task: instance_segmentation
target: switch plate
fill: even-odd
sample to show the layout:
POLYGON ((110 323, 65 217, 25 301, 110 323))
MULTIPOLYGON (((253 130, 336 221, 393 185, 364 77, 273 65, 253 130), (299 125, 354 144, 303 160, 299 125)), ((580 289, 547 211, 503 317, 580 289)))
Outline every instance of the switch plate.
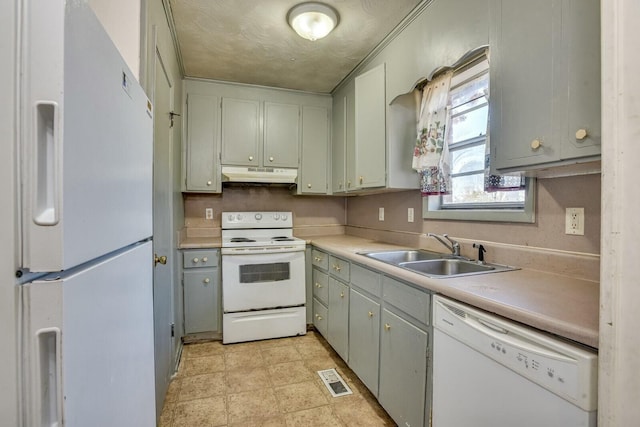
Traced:
POLYGON ((571 235, 584 235, 584 208, 566 208, 565 229, 565 233, 571 235))
POLYGON ((407 215, 407 221, 410 223, 414 222, 414 208, 408 208, 407 215))
POLYGON ((213 218, 213 209, 211 208, 206 208, 205 211, 205 219, 210 220, 214 219, 213 218))
POLYGON ((384 221, 384 207, 379 207, 378 214, 378 220, 380 221, 384 221))

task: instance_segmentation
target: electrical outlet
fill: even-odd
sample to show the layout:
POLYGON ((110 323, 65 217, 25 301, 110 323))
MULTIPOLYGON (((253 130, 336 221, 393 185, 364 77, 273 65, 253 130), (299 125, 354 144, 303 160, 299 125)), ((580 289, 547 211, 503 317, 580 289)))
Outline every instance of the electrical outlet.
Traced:
POLYGON ((407 219, 409 223, 415 222, 414 221, 414 208, 408 208, 407 215, 407 219))
POLYGON ((384 221, 384 207, 379 207, 378 214, 378 220, 380 221, 384 221))
POLYGON ((213 209, 211 208, 206 208, 205 211, 205 219, 210 220, 214 219, 213 218, 213 209))
POLYGON ((565 233, 572 235, 584 235, 584 208, 566 208, 565 227, 565 233))

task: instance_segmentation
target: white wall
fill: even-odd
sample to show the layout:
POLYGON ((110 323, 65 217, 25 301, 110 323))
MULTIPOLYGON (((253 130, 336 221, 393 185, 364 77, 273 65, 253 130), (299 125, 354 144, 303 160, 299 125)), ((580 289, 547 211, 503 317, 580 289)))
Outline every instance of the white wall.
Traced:
POLYGON ((140 63, 141 9, 141 0, 89 0, 90 5, 101 22, 128 65, 136 77, 140 80, 140 63))
POLYGON ((637 42, 640 38, 640 3, 636 0, 610 0, 602 2, 602 41, 603 113, 602 187, 601 288, 599 396, 599 425, 605 427, 638 425, 640 417, 640 337, 638 333, 640 290, 637 267, 640 256, 640 221, 637 216, 640 209, 638 182, 640 166, 640 58, 637 42))
POLYGON ((0 159, 0 193, 4 199, 0 205, 0 357, 0 426, 18 426, 18 402, 17 327, 17 319, 16 302, 17 288, 14 274, 16 269, 15 244, 15 168, 15 125, 14 121, 15 59, 14 53, 15 33, 15 2, 4 2, 0 19, 0 57, 4 58, 0 63, 0 91, 3 95, 0 104, 0 145, 2 152, 0 159))

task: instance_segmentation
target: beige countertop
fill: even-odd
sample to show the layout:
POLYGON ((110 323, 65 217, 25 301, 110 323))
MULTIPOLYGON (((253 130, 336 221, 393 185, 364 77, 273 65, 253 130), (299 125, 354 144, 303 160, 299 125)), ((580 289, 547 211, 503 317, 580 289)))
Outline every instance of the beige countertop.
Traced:
POLYGON ((513 271, 445 279, 434 279, 357 254, 358 252, 398 248, 398 246, 346 235, 313 238, 312 243, 316 247, 409 282, 418 286, 510 319, 581 343, 597 349, 598 346, 599 298, 599 283, 567 277, 535 270, 517 270, 513 271))
MULTIPOLYGON (((399 246, 347 235, 337 235, 324 237, 306 237, 307 242, 319 248, 411 283, 415 285, 516 321, 581 343, 597 349, 598 346, 599 298, 599 282, 583 280, 536 270, 525 269, 505 272, 445 279, 433 279, 401 268, 359 255, 358 252, 400 248, 399 246)), ((179 245, 179 249, 195 249, 218 248, 222 245, 220 237, 183 237, 179 245)))

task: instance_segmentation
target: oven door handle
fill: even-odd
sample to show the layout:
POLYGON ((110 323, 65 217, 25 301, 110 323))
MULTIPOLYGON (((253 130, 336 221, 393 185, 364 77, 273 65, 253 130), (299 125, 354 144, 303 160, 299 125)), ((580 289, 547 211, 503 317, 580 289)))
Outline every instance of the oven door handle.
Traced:
POLYGON ((221 255, 236 255, 240 256, 245 255, 256 255, 265 254, 263 255, 285 253, 300 252, 305 250, 305 246, 286 246, 288 247, 266 248, 262 247, 230 248, 221 248, 221 255))

